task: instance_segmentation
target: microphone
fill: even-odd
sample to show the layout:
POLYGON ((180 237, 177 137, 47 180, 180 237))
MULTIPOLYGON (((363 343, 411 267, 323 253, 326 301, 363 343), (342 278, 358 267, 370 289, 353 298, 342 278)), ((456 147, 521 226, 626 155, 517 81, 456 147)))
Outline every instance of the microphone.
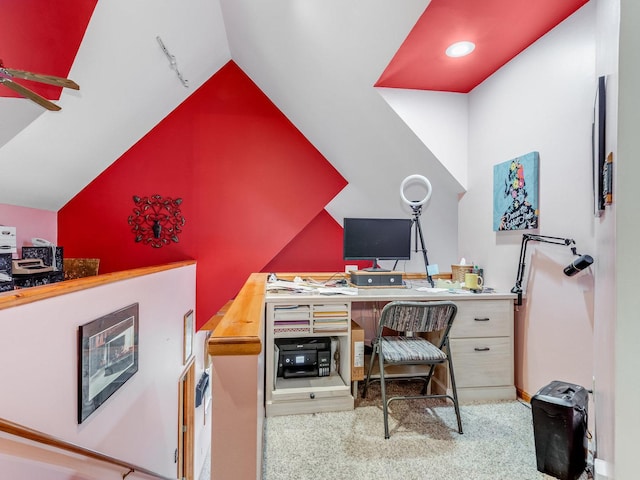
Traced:
POLYGON ((589 255, 582 255, 574 260, 573 262, 564 268, 564 274, 568 276, 572 276, 576 274, 586 268, 593 263, 594 259, 589 255))

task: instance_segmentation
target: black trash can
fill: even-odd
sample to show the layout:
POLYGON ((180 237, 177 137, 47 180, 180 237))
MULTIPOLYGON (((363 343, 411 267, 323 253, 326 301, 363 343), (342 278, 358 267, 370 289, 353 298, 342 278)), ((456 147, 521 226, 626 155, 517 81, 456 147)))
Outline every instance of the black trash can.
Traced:
POLYGON ((575 480, 583 473, 586 467, 587 433, 588 401, 588 391, 582 386, 560 381, 554 381, 538 391, 531 400, 537 466, 537 470, 562 480, 575 480))

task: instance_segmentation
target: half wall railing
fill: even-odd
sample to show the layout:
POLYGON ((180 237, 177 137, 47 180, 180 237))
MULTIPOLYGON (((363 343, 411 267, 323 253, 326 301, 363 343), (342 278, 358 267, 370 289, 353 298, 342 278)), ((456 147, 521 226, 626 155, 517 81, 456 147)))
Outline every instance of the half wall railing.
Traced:
POLYGON ((1 418, 0 419, 0 431, 34 442, 52 447, 106 463, 113 466, 122 468, 127 470, 121 474, 123 479, 132 473, 144 474, 152 478, 167 480, 176 480, 177 477, 168 477, 129 462, 68 442, 55 437, 1 418))

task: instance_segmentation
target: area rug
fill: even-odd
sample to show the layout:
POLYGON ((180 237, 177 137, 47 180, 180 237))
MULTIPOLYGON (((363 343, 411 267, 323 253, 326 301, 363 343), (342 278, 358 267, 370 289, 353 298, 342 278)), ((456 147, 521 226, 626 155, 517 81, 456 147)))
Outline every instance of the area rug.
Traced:
POLYGON ((265 422, 263 480, 317 480, 321 479, 350 480, 368 479, 403 480, 460 480, 464 479, 493 480, 503 479, 536 480, 553 478, 537 471, 531 410, 527 404, 519 401, 510 401, 461 404, 461 412, 464 434, 458 434, 455 414, 452 405, 436 401, 420 400, 393 402, 389 418, 391 438, 384 440, 383 414, 380 404, 379 385, 370 386, 367 400, 358 399, 353 411, 270 417, 265 422))

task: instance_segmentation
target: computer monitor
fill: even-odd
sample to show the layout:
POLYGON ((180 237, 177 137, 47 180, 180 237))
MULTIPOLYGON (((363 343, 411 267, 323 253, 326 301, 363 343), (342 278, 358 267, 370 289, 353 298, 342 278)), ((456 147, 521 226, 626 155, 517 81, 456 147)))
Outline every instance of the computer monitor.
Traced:
POLYGON ((343 254, 344 260, 369 260, 373 262, 373 266, 364 270, 371 271, 385 271, 378 265, 377 260, 409 260, 411 252, 411 235, 412 219, 377 218, 344 218, 344 233, 343 254))

